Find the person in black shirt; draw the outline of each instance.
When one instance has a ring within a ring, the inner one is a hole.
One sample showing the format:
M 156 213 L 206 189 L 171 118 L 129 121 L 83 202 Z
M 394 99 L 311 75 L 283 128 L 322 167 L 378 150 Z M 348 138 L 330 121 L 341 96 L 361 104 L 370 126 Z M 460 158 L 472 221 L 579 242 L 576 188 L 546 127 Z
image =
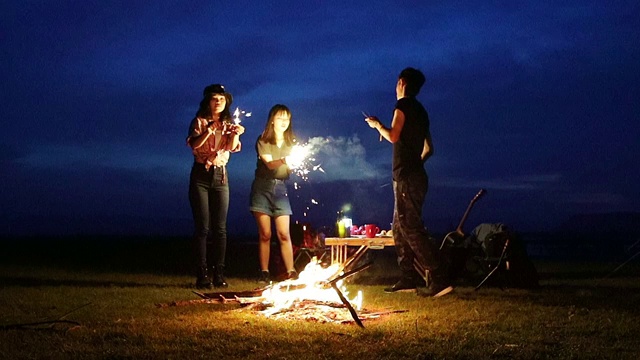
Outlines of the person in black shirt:
M 428 113 L 423 106 L 416 98 L 425 81 L 425 77 L 419 70 L 408 67 L 400 73 L 396 86 L 396 96 L 397 100 L 390 129 L 385 127 L 377 117 L 372 116 L 365 119 L 369 126 L 378 130 L 381 136 L 393 144 L 392 172 L 394 195 L 393 235 L 397 254 L 397 260 L 402 273 L 401 279 L 392 287 L 385 289 L 386 292 L 411 291 L 416 290 L 422 278 L 426 279 L 431 278 L 427 294 L 437 297 L 450 293 L 453 289 L 448 275 L 447 262 L 440 254 L 434 242 L 430 241 L 429 236 L 422 219 L 422 209 L 428 186 L 428 177 L 423 163 L 434 153 L 430 130 Z M 413 263 L 418 263 L 420 268 L 428 270 L 429 274 L 418 274 Z

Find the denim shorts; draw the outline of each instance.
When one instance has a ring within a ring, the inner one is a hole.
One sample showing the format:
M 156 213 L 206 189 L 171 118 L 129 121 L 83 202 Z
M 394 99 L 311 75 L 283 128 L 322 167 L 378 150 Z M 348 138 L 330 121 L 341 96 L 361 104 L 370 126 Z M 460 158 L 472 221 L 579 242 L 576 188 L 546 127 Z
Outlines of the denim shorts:
M 285 180 L 256 178 L 253 182 L 252 185 L 250 201 L 250 211 L 263 213 L 273 217 L 285 215 L 292 215 L 292 211 L 287 191 Z

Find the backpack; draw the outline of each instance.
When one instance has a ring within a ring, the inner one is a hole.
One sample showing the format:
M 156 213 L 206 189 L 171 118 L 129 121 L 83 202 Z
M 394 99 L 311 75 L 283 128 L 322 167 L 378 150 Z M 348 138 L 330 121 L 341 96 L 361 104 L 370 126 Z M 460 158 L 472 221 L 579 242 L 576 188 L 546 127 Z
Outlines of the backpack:
M 485 223 L 479 225 L 463 241 L 458 244 L 459 249 L 452 251 L 458 254 L 458 259 L 452 263 L 454 276 L 474 282 L 484 279 L 496 266 L 501 267 L 487 280 L 488 285 L 519 288 L 534 288 L 539 286 L 539 279 L 537 271 L 528 256 L 524 244 L 517 233 L 508 228 L 504 223 Z

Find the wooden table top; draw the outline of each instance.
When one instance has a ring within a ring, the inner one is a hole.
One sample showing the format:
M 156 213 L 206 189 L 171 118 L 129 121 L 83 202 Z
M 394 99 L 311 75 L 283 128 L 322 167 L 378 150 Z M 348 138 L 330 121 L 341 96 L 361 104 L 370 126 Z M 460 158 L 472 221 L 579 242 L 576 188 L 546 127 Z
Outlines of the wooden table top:
M 381 246 L 395 246 L 394 237 L 384 236 L 372 238 L 360 237 L 347 237 L 343 238 L 331 237 L 325 238 L 325 245 L 332 246 L 340 245 L 355 246 L 368 246 L 372 247 Z

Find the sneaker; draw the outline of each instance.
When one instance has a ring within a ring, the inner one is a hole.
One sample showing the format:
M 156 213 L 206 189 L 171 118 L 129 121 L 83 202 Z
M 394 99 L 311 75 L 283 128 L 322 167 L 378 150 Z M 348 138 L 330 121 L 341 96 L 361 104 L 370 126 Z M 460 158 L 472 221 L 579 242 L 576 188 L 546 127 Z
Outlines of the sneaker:
M 261 271 L 259 277 L 258 281 L 259 283 L 268 284 L 271 282 L 270 274 L 269 271 Z
M 384 289 L 384 292 L 389 293 L 402 292 L 406 292 L 415 291 L 417 287 L 416 281 L 413 279 L 411 279 L 403 277 L 397 283 L 390 287 Z
M 425 292 L 418 292 L 418 295 L 424 297 L 440 297 L 449 294 L 454 290 L 453 286 L 452 286 L 447 283 L 432 283 Z

